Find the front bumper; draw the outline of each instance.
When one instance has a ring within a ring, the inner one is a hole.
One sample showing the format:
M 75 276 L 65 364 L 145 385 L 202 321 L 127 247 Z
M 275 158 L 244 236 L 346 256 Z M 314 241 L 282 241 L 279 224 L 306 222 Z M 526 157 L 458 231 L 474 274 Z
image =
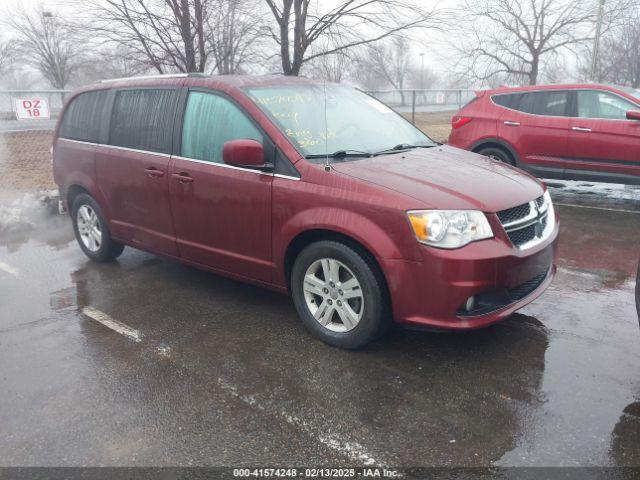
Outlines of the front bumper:
M 386 275 L 391 296 L 394 319 L 397 323 L 434 328 L 454 330 L 463 330 L 480 328 L 503 320 L 541 295 L 551 282 L 555 274 L 555 260 L 558 238 L 558 223 L 556 222 L 553 232 L 544 242 L 526 250 L 519 250 L 513 247 L 504 233 L 499 234 L 493 239 L 476 242 L 455 250 L 437 249 L 425 246 L 421 248 L 423 261 L 381 260 Z M 478 295 L 482 298 L 496 299 L 493 305 L 486 305 L 470 312 L 463 312 L 461 308 L 469 297 Z

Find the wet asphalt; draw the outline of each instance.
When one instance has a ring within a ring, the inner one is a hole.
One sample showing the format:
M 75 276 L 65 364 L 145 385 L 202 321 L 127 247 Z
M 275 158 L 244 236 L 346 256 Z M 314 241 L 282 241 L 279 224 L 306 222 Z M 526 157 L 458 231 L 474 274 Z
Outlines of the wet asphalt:
M 385 338 L 361 351 L 341 351 L 315 340 L 302 328 L 289 298 L 128 248 L 116 263 L 90 263 L 74 242 L 69 218 L 36 211 L 30 227 L 0 232 L 0 466 L 178 466 L 358 465 L 425 466 L 640 466 L 640 329 L 634 301 L 635 276 L 640 249 L 640 203 L 553 191 L 558 202 L 573 206 L 556 206 L 562 222 L 558 276 L 543 296 L 501 324 L 469 333 L 432 333 L 395 329 Z M 119 334 L 85 313 L 98 311 L 127 326 L 135 336 Z

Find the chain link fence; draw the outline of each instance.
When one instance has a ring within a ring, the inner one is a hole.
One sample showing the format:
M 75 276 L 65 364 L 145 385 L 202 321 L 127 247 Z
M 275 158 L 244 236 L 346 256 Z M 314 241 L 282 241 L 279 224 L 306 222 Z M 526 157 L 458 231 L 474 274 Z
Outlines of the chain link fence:
M 416 124 L 416 113 L 434 113 L 439 112 L 454 111 L 459 109 L 476 96 L 473 90 L 457 89 L 427 89 L 417 90 L 377 90 L 367 91 L 368 94 L 376 98 L 395 110 L 411 119 L 412 123 Z

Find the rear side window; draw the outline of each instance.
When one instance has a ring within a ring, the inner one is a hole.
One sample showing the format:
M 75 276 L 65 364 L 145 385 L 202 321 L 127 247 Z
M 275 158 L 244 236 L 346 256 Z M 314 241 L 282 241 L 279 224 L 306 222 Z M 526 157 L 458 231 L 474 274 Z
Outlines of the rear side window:
M 65 111 L 59 131 L 59 136 L 64 138 L 95 143 L 99 142 L 99 134 L 102 115 L 108 92 L 105 90 L 82 93 L 73 99 Z
M 517 107 L 510 107 L 523 112 L 537 115 L 552 116 L 569 116 L 568 111 L 569 103 L 567 91 L 557 91 L 552 91 L 528 92 L 522 95 Z
M 229 100 L 219 95 L 200 92 L 190 92 L 185 111 L 182 131 L 181 156 L 216 163 L 223 163 L 222 154 L 222 147 L 226 141 L 236 139 L 253 139 L 263 143 L 263 136 L 243 111 Z
M 493 102 L 501 106 L 512 109 L 516 107 L 521 94 L 503 94 L 497 95 L 492 96 Z
M 177 94 L 176 89 L 143 89 L 139 90 L 125 90 L 117 92 L 113 108 L 110 126 L 109 141 L 111 145 L 141 150 L 168 154 L 171 150 L 172 133 L 176 98 Z

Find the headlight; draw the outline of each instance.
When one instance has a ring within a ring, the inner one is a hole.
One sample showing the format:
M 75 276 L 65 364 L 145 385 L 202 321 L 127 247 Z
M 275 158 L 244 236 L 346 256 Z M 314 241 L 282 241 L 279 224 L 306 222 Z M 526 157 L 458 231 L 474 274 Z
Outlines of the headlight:
M 471 242 L 494 237 L 486 216 L 482 212 L 476 211 L 422 210 L 424 211 L 411 211 L 407 212 L 410 222 L 416 237 L 419 242 L 436 247 L 450 249 L 461 247 Z

